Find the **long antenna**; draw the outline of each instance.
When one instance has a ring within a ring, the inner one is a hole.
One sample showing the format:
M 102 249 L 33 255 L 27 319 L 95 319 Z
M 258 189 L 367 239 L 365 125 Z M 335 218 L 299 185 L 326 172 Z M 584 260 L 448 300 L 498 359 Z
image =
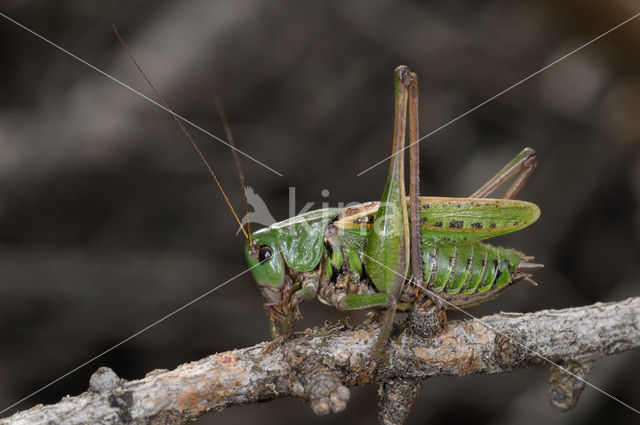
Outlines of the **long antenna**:
M 187 138 L 205 166 L 217 185 L 235 219 L 240 226 L 246 238 L 250 238 L 249 237 L 231 204 L 216 175 L 215 174 L 201 151 L 184 126 L 174 113 L 171 113 L 171 115 Z M 166 101 L 161 96 L 137 62 L 127 47 L 123 39 L 119 33 L 115 24 L 114 23 L 113 29 L 119 41 L 136 67 L 147 83 L 151 88 L 156 96 L 161 102 L 165 108 L 170 109 Z
M 231 146 L 231 152 L 233 156 L 240 182 L 243 196 L 247 229 L 249 245 L 252 245 L 250 224 L 248 204 L 246 193 L 245 179 L 239 158 L 235 149 L 235 144 L 232 136 L 231 129 L 219 97 L 216 96 L 214 100 L 216 108 L 222 122 L 226 134 L 227 140 Z

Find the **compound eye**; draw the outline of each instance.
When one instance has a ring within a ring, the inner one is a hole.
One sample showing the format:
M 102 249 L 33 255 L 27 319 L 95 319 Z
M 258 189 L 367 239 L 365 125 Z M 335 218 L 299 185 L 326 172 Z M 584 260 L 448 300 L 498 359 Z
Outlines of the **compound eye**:
M 266 262 L 272 258 L 273 254 L 273 250 L 271 247 L 267 246 L 263 246 L 260 248 L 259 255 L 259 262 L 262 263 Z

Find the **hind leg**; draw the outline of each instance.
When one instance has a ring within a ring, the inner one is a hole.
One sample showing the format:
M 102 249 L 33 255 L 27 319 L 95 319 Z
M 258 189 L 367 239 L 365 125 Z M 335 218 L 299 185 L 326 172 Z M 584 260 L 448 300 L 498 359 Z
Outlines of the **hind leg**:
M 503 199 L 514 199 L 517 194 L 522 188 L 533 172 L 537 165 L 536 152 L 530 148 L 525 148 L 520 153 L 492 178 L 469 197 L 472 198 L 485 198 L 511 178 L 517 174 L 518 175 L 503 197 Z

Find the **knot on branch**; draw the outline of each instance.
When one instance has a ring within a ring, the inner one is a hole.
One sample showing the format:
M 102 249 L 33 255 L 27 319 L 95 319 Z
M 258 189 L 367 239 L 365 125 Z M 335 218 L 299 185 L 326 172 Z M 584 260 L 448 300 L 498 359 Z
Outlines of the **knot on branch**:
M 324 415 L 331 412 L 336 413 L 345 409 L 350 395 L 350 391 L 342 382 L 339 377 L 339 374 L 330 367 L 316 360 L 313 360 L 313 351 L 309 348 L 297 347 L 286 355 L 286 360 L 289 364 L 296 375 L 291 385 L 292 391 L 297 395 L 308 399 L 314 412 L 319 415 Z
M 496 363 L 501 367 L 505 369 L 515 369 L 524 365 L 528 352 L 525 345 L 517 339 L 515 330 L 505 326 L 496 331 L 495 339 L 495 346 L 494 350 Z
M 446 311 L 430 301 L 421 304 L 411 310 L 409 315 L 410 329 L 414 335 L 424 338 L 430 338 L 444 331 L 447 326 L 447 322 Z
M 89 383 L 90 389 L 91 390 L 98 393 L 104 393 L 113 391 L 119 383 L 120 379 L 113 370 L 107 367 L 100 367 L 91 375 Z

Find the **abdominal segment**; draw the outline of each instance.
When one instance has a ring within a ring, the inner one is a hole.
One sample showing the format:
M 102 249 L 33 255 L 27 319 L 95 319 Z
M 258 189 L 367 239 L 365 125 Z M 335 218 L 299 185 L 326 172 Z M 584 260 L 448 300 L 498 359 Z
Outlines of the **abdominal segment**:
M 448 308 L 475 305 L 495 297 L 511 284 L 530 276 L 525 271 L 542 266 L 529 262 L 533 259 L 516 250 L 507 248 L 497 247 L 482 243 L 422 247 L 424 277 L 423 284 L 425 292 L 429 291 L 449 302 Z

